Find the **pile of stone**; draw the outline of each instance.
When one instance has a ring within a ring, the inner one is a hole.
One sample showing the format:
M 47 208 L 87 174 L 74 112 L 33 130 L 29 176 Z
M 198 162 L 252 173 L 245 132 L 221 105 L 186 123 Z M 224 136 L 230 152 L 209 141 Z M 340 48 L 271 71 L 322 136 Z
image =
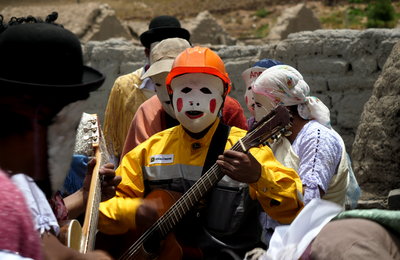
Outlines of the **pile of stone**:
M 107 4 L 88 2 L 90 3 L 59 5 L 31 6 L 9 7 L 5 8 L 1 13 L 4 17 L 4 21 L 8 21 L 12 17 L 26 17 L 30 15 L 44 19 L 53 12 L 57 12 L 58 16 L 57 23 L 61 24 L 66 28 L 74 33 L 82 42 L 95 41 L 103 41 L 112 38 L 122 37 L 129 40 L 132 37 L 128 30 L 117 17 L 114 10 Z

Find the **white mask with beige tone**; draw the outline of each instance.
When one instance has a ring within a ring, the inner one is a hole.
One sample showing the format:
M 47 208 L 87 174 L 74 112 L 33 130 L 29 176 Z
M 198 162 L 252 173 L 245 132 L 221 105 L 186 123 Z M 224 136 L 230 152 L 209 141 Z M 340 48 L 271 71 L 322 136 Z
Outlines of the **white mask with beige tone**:
M 156 88 L 156 93 L 162 105 L 165 112 L 171 116 L 171 117 L 176 118 L 171 102 L 170 97 L 166 88 L 166 79 L 169 72 L 163 72 L 158 74 L 151 76 L 151 78 Z
M 171 82 L 171 87 L 173 91 L 173 102 L 175 110 L 176 119 L 188 130 L 193 133 L 199 133 L 214 123 L 223 102 L 222 93 L 223 95 L 224 86 L 221 79 L 213 75 L 200 73 L 188 73 L 175 78 Z
M 246 84 L 246 86 L 245 99 L 248 110 L 254 117 L 255 115 L 255 105 L 253 93 L 252 89 L 252 85 L 262 72 L 266 70 L 266 68 L 254 67 L 253 67 L 246 70 L 242 73 L 242 77 L 244 80 Z
M 276 107 L 276 105 L 274 101 L 270 98 L 267 96 L 260 94 L 256 93 L 252 91 L 254 97 L 255 103 L 255 118 L 258 123 L 262 118 L 264 116 L 270 113 L 272 109 Z

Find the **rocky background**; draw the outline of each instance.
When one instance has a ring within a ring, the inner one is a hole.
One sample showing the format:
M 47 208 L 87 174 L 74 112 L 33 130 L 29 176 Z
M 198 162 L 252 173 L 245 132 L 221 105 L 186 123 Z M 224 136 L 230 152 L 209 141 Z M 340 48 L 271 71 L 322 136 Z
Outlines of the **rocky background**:
M 191 32 L 191 42 L 195 45 L 207 46 L 217 52 L 224 61 L 233 84 L 230 95 L 239 100 L 248 118 L 250 114 L 247 110 L 244 99 L 245 86 L 241 76 L 242 72 L 261 59 L 268 58 L 278 60 L 299 70 L 311 88 L 312 95 L 319 97 L 330 109 L 333 128 L 343 137 L 348 152 L 351 156 L 354 170 L 363 191 L 363 200 L 360 207 L 387 208 L 387 196 L 390 192 L 389 202 L 396 201 L 400 208 L 400 159 L 400 148 L 397 135 L 400 125 L 400 80 L 400 46 L 396 45 L 400 39 L 400 29 L 336 30 L 323 30 L 318 20 L 306 5 L 300 4 L 287 10 L 279 17 L 267 38 L 241 41 L 229 35 L 212 14 L 207 11 L 201 12 L 195 18 L 182 20 L 182 26 Z M 89 98 L 87 113 L 98 113 L 103 122 L 109 93 L 117 77 L 131 72 L 143 66 L 146 61 L 143 48 L 138 40 L 138 36 L 148 28 L 148 21 L 122 21 L 117 18 L 114 11 L 106 4 L 86 3 L 56 6 L 60 16 L 57 21 L 75 33 L 81 40 L 86 64 L 102 70 L 107 76 L 105 84 Z M 9 7 L 0 12 L 7 20 L 12 16 L 25 16 L 29 14 L 43 17 L 55 10 L 51 5 L 39 7 Z

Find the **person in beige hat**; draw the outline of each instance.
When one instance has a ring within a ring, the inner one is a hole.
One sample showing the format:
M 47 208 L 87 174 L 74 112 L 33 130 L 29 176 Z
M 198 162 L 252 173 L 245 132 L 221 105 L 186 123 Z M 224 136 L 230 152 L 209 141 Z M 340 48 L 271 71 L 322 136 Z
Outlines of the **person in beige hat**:
M 165 84 L 167 76 L 171 69 L 175 58 L 186 49 L 191 47 L 188 41 L 180 38 L 170 38 L 162 41 L 154 47 L 150 55 L 150 69 L 140 78 L 143 80 L 150 77 L 155 86 L 157 95 L 144 102 L 138 109 L 132 121 L 121 156 L 122 157 L 131 150 L 154 134 L 174 126 L 180 125 L 176 118 L 174 110 Z M 242 129 L 247 130 L 247 125 L 243 110 L 238 101 L 226 95 L 224 107 L 220 116 L 221 122 L 231 126 L 235 126 Z
M 144 66 L 131 73 L 118 77 L 111 90 L 106 109 L 103 130 L 108 150 L 116 166 L 118 166 L 120 157 L 131 122 L 139 106 L 155 94 L 155 87 L 150 78 L 143 80 L 140 77 L 150 68 L 148 62 Z M 140 35 L 140 41 L 145 48 L 144 52 L 148 60 L 152 49 L 161 41 L 168 38 L 180 38 L 189 41 L 190 37 L 190 33 L 186 29 L 182 28 L 178 19 L 172 16 L 167 15 L 163 15 L 154 18 L 150 23 L 148 30 Z

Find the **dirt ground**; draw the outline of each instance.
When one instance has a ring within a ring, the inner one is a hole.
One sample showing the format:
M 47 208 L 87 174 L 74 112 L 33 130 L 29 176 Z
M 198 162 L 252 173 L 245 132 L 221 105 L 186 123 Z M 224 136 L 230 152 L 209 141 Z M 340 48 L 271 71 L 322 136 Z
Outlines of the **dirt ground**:
M 221 0 L 217 1 L 213 0 L 192 0 L 188 1 L 174 0 L 148 0 L 144 1 L 118 0 L 100 0 L 95 2 L 108 3 L 116 12 L 118 17 L 123 20 L 145 21 L 148 22 L 156 16 L 166 14 L 175 16 L 180 19 L 191 18 L 195 17 L 200 12 L 206 10 L 210 11 L 221 25 L 225 28 L 230 35 L 240 40 L 262 38 L 266 36 L 271 28 L 275 25 L 277 19 L 286 9 L 295 5 L 301 2 L 305 3 L 314 13 L 318 18 L 335 17 L 342 12 L 342 17 L 344 11 L 350 7 L 365 9 L 366 5 L 357 4 L 348 4 L 348 1 L 340 1 L 338 5 L 332 7 L 324 5 L 323 1 L 275 0 Z M 50 5 L 58 5 L 76 3 L 94 2 L 91 0 L 0 0 L 0 12 L 9 6 Z M 345 19 L 341 17 L 335 19 L 343 22 L 340 24 L 323 24 L 323 29 L 343 29 L 347 27 Z M 358 24 L 349 26 L 352 29 L 366 29 L 361 25 L 367 21 L 365 19 Z M 268 15 L 262 18 L 255 13 L 262 9 L 266 11 Z M 393 4 L 399 13 L 400 8 L 397 3 Z

